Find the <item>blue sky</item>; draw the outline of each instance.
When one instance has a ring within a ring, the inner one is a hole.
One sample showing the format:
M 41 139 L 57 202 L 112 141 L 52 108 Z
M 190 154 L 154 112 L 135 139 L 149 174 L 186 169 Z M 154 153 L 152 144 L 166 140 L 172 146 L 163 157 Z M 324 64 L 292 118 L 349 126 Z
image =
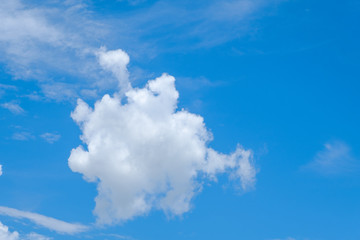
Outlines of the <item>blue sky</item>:
M 359 41 L 360 3 L 354 0 L 337 1 L 283 0 L 166 1 L 132 0 L 36 1 L 4 0 L 0 8 L 0 240 L 93 239 L 135 239 L 139 240 L 166 239 L 322 240 L 360 239 L 360 148 Z

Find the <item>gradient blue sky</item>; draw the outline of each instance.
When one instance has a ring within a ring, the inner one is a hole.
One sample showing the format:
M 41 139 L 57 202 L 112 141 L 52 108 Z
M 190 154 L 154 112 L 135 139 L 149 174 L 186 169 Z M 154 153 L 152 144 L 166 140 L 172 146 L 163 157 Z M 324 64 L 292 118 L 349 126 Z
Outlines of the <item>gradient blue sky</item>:
M 120 239 L 155 240 L 170 239 L 317 240 L 360 239 L 360 93 L 360 30 L 360 2 L 355 0 L 335 1 L 288 0 L 165 1 L 133 0 L 35 1 L 5 0 L 0 6 L 0 162 L 2 169 L 0 179 L 0 239 L 95 239 Z M 81 130 L 70 116 L 76 106 L 76 98 L 81 98 L 91 106 L 106 93 L 113 94 L 120 91 L 113 76 L 99 65 L 95 50 L 105 46 L 109 50 L 122 49 L 130 56 L 129 77 L 132 86 L 142 88 L 148 80 L 158 77 L 165 72 L 177 78 L 175 84 L 179 93 L 178 108 L 203 116 L 207 128 L 214 136 L 208 146 L 224 153 L 232 153 L 238 143 L 245 149 L 252 151 L 257 180 L 250 189 L 242 190 L 237 182 L 229 180 L 227 170 L 218 175 L 218 181 L 202 179 L 203 187 L 191 200 L 191 209 L 178 217 L 155 208 L 132 219 L 107 225 L 96 224 L 94 197 L 98 194 L 96 184 L 85 181 L 81 174 L 73 172 L 67 165 L 71 150 L 83 144 L 80 138 Z M 65 223 L 63 232 L 55 227 Z

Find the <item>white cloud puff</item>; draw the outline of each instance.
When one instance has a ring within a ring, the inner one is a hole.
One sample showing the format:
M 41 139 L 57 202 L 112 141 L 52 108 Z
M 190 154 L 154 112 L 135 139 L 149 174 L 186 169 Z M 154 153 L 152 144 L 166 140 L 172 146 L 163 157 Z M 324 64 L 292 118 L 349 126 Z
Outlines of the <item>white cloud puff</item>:
M 0 239 L 7 240 L 19 240 L 19 233 L 15 231 L 14 232 L 10 232 L 7 226 L 3 225 L 0 221 Z
M 0 222 L 0 240 L 49 240 L 53 239 L 33 232 L 25 235 L 21 235 L 16 231 L 13 232 L 9 231 L 9 228 Z
M 0 176 L 3 174 L 2 169 L 2 165 L 0 163 Z
M 86 181 L 98 183 L 98 195 L 95 200 L 96 204 L 94 212 L 100 224 L 108 224 L 125 221 L 134 217 L 148 213 L 153 208 L 162 210 L 171 215 L 180 215 L 189 211 L 192 198 L 201 189 L 203 180 L 207 178 L 212 180 L 216 179 L 216 175 L 222 173 L 229 173 L 232 178 L 239 179 L 243 188 L 246 189 L 254 185 L 256 172 L 252 163 L 252 156 L 251 151 L 245 150 L 239 145 L 233 153 L 227 155 L 217 152 L 207 146 L 212 139 L 212 134 L 207 130 L 202 117 L 184 110 L 177 110 L 177 103 L 179 95 L 175 87 L 175 78 L 164 73 L 162 76 L 148 82 L 144 88 L 130 88 L 122 99 L 118 94 L 113 97 L 106 95 L 91 108 L 83 101 L 79 99 L 77 107 L 71 115 L 81 128 L 82 132 L 81 138 L 87 147 L 80 146 L 72 150 L 68 161 L 72 171 L 82 173 Z M 124 65 L 124 61 L 114 57 L 104 67 L 110 70 L 116 69 L 116 64 Z
M 112 72 L 114 75 L 118 80 L 119 86 L 121 90 L 125 92 L 126 91 L 131 87 L 129 82 L 128 80 L 129 74 L 127 69 L 127 65 L 129 62 L 129 57 L 126 52 L 120 49 L 110 51 L 106 51 L 106 47 L 102 47 L 97 53 L 98 60 L 101 67 L 105 70 Z

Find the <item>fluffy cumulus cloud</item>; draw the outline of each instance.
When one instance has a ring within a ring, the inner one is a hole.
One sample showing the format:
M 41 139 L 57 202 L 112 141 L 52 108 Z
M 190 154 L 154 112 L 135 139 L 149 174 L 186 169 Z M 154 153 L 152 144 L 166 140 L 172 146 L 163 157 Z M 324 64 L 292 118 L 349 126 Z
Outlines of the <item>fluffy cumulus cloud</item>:
M 0 222 L 0 240 L 49 240 L 53 239 L 33 232 L 28 234 L 23 234 L 21 235 L 16 231 L 11 232 L 8 227 Z
M 229 154 L 220 153 L 209 147 L 208 143 L 212 140 L 212 134 L 207 130 L 202 117 L 182 109 L 177 109 L 177 103 L 179 94 L 175 87 L 175 78 L 166 73 L 154 80 L 149 81 L 144 88 L 129 88 L 124 94 L 106 95 L 100 100 L 96 102 L 94 108 L 89 107 L 85 102 L 79 99 L 77 106 L 71 116 L 81 128 L 82 132 L 81 138 L 86 147 L 80 146 L 72 150 L 68 161 L 71 169 L 82 174 L 87 181 L 97 183 L 98 195 L 95 200 L 96 204 L 94 212 L 100 224 L 109 224 L 130 219 L 134 217 L 148 213 L 151 209 L 160 209 L 171 215 L 180 215 L 188 211 L 191 206 L 191 201 L 196 193 L 200 191 L 205 179 L 216 180 L 217 175 L 223 173 L 229 173 L 231 178 L 239 181 L 243 189 L 251 188 L 255 181 L 256 172 L 252 162 L 252 154 L 250 150 L 245 150 L 239 145 Z M 128 55 L 121 50 L 109 52 L 103 52 L 105 59 L 100 59 L 100 64 L 106 69 L 112 71 L 114 75 L 119 77 L 120 85 L 124 85 L 127 72 L 124 68 L 128 62 Z
M 0 222 L 0 239 L 7 240 L 19 240 L 19 233 L 15 231 L 13 232 L 9 231 L 9 228 L 8 227 L 4 225 Z
M 120 49 L 111 51 L 106 51 L 106 47 L 102 47 L 98 52 L 96 52 L 98 57 L 99 63 L 103 69 L 107 70 L 113 73 L 117 80 L 118 80 L 119 86 L 122 91 L 127 91 L 131 87 L 129 82 L 128 80 L 129 74 L 127 69 L 127 65 L 129 62 L 129 56 L 125 52 Z

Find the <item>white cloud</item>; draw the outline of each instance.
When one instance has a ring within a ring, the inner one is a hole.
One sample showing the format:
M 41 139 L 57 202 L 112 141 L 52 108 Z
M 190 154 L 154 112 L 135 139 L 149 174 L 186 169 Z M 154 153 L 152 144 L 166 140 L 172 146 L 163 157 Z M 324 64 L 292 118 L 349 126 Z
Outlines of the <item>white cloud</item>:
M 350 147 L 346 143 L 339 141 L 332 141 L 324 144 L 324 149 L 318 152 L 314 157 L 313 161 L 304 166 L 303 168 L 326 175 L 333 175 L 353 172 L 359 169 L 359 164 L 357 160 L 352 156 Z
M 85 231 L 89 228 L 81 224 L 71 223 L 66 222 L 49 217 L 45 216 L 35 213 L 30 212 L 22 211 L 16 209 L 0 206 L 0 215 L 4 215 L 20 219 L 25 219 L 29 220 L 38 225 L 44 227 L 62 234 L 73 234 Z
M 18 115 L 21 114 L 25 113 L 24 109 L 18 104 L 13 102 L 7 102 L 9 103 L 4 103 L 0 105 L 3 108 L 7 109 L 14 114 Z
M 58 82 L 53 82 L 49 83 L 41 84 L 40 85 L 42 92 L 47 98 L 57 100 L 55 101 L 75 100 L 77 96 L 78 98 L 77 90 L 78 86 L 75 85 L 77 84 L 73 84 Z
M 201 190 L 203 180 L 207 178 L 214 180 L 219 173 L 229 173 L 232 179 L 238 179 L 245 190 L 254 185 L 256 172 L 252 163 L 252 156 L 251 151 L 245 150 L 239 145 L 232 154 L 221 154 L 206 145 L 212 140 L 212 135 L 206 128 L 202 117 L 184 110 L 177 110 L 177 103 L 179 94 L 175 88 L 175 78 L 164 73 L 161 77 L 148 82 L 144 88 L 132 88 L 125 93 L 125 100 L 118 95 L 113 97 L 106 95 L 91 108 L 83 101 L 79 99 L 78 104 L 71 116 L 79 125 L 83 133 L 81 139 L 87 146 L 86 150 L 81 146 L 72 150 L 69 160 L 69 166 L 75 172 L 81 173 L 87 181 L 98 183 L 98 195 L 95 200 L 96 204 L 94 212 L 98 219 L 98 223 L 107 224 L 123 221 L 148 213 L 153 208 L 160 209 L 171 215 L 180 215 L 188 211 L 191 206 L 191 201 L 195 194 Z M 125 61 L 116 57 L 112 59 L 108 66 L 123 65 Z
M 2 165 L 0 163 L 0 176 L 3 174 L 2 169 Z
M 130 89 L 129 76 L 128 70 L 127 69 L 127 65 L 129 62 L 129 56 L 125 52 L 120 49 L 111 51 L 106 51 L 106 47 L 102 47 L 97 53 L 98 58 L 100 66 L 105 70 L 112 72 L 116 78 L 119 82 L 119 88 L 123 91 L 125 92 Z
M 101 236 L 101 238 L 104 238 L 104 236 L 107 240 L 107 236 L 108 237 L 119 239 L 132 240 L 133 240 L 135 239 L 129 236 L 122 235 L 109 233 L 101 233 L 97 235 Z
M 0 89 L 13 90 L 13 91 L 18 89 L 17 88 L 17 87 L 12 85 L 2 84 L 0 84 Z
M 80 1 L 57 1 L 45 2 L 33 4 L 32 1 L 8 0 L 1 1 L 0 12 L 0 20 L 2 24 L 0 26 L 0 52 L 2 56 L 0 61 L 7 65 L 7 68 L 15 78 L 26 79 L 36 79 L 40 82 L 40 86 L 43 90 L 46 97 L 58 100 L 69 100 L 69 95 L 73 94 L 70 98 L 76 97 L 76 92 L 73 88 L 93 86 L 98 78 L 94 74 L 93 66 L 97 67 L 94 55 L 94 51 L 99 45 L 98 41 L 104 34 L 106 26 L 92 20 L 85 4 Z M 53 91 L 54 88 L 63 90 L 57 92 Z M 81 76 L 77 79 L 74 84 L 74 78 Z M 48 85 L 56 85 L 52 88 Z M 59 72 L 61 75 L 59 79 Z
M 51 240 L 52 238 L 44 236 L 43 235 L 32 232 L 32 233 L 27 234 L 23 240 Z
M 15 231 L 14 232 L 10 232 L 7 226 L 3 225 L 0 221 L 0 239 L 3 240 L 19 240 L 19 233 Z
M 24 132 L 19 132 L 15 133 L 12 135 L 12 139 L 20 141 L 25 141 L 36 138 L 29 132 L 22 131 Z
M 49 23 L 45 15 L 46 11 L 40 8 L 32 8 L 24 5 L 18 0 L 12 0 L 10 1 L 4 0 L 0 9 L 0 18 L 2 22 L 0 29 L 2 33 L 0 39 L 1 49 L 8 61 L 17 63 L 20 66 L 15 66 L 12 62 L 10 66 L 16 68 L 16 74 L 23 77 L 30 74 L 29 70 L 25 70 L 26 66 L 35 60 L 40 61 L 38 54 L 42 51 L 38 48 L 38 44 L 57 45 L 61 45 L 62 41 L 64 38 L 63 34 L 56 28 Z
M 124 14 L 105 16 L 100 12 L 96 12 L 86 5 L 86 1 L 44 1 L 40 3 L 32 1 L 10 0 L 2 0 L 0 7 L 0 53 L 2 57 L 0 61 L 5 64 L 14 77 L 20 79 L 36 79 L 45 98 L 39 99 L 54 99 L 58 101 L 70 101 L 80 96 L 85 97 L 84 93 L 93 93 L 86 97 L 95 96 L 94 91 L 103 92 L 114 88 L 116 82 L 111 78 L 104 78 L 97 64 L 95 57 L 98 47 L 104 44 L 122 46 L 130 51 L 134 56 L 145 55 L 151 58 L 162 52 L 172 51 L 179 52 L 188 51 L 194 48 L 215 46 L 242 36 L 249 32 L 249 21 L 261 15 L 260 10 L 282 1 L 276 0 L 243 0 L 205 1 L 195 4 L 191 1 L 184 1 L 180 3 L 167 1 L 157 1 L 144 7 L 132 9 L 131 14 Z M 130 3 L 141 4 L 142 0 L 131 0 Z
M 131 43 L 125 41 L 129 39 L 141 48 L 148 52 L 154 48 L 158 51 L 189 51 L 189 49 L 193 49 L 216 46 L 235 39 L 239 38 L 252 31 L 250 21 L 263 16 L 262 11 L 267 7 L 275 6 L 284 0 L 234 0 L 212 1 L 195 2 L 186 0 L 181 2 L 169 1 L 157 1 L 149 7 L 134 11 L 132 15 L 119 16 L 118 19 L 111 19 L 116 25 L 110 26 L 114 29 L 113 31 L 123 37 L 122 46 L 131 47 Z M 167 48 L 160 47 L 163 43 Z M 146 38 L 146 43 L 140 40 Z M 123 27 L 118 28 L 119 24 Z
M 44 140 L 51 144 L 59 140 L 61 136 L 62 135 L 51 133 L 45 133 L 41 135 L 40 135 Z
M 3 224 L 0 221 L 0 240 L 49 240 L 53 239 L 33 232 L 28 234 L 22 235 L 21 235 L 16 231 L 10 232 L 8 227 Z

